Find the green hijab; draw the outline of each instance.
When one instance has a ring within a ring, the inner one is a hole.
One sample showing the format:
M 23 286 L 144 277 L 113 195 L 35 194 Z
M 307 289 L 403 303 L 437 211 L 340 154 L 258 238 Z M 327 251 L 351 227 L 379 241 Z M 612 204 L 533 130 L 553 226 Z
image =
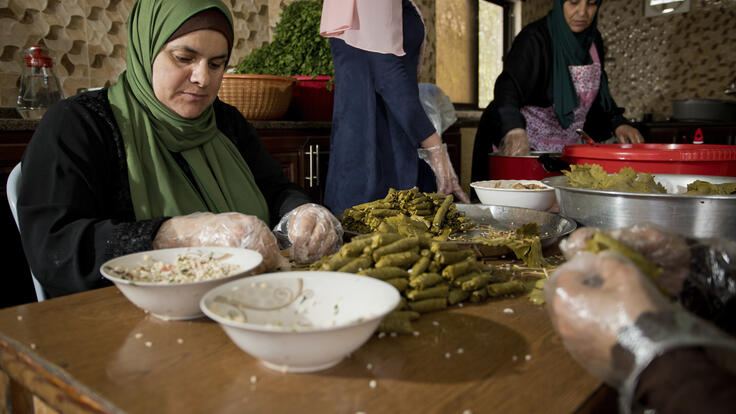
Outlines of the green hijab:
M 218 213 L 234 211 L 257 216 L 265 222 L 269 222 L 268 206 L 248 166 L 233 143 L 217 128 L 214 110 L 211 106 L 195 119 L 183 118 L 167 108 L 155 97 L 152 85 L 152 65 L 157 54 L 175 31 L 190 17 L 206 9 L 217 8 L 226 16 L 232 29 L 232 17 L 227 7 L 218 0 L 138 0 L 131 11 L 127 23 L 127 69 L 118 77 L 118 82 L 109 88 L 108 95 L 114 116 L 122 134 L 125 147 L 131 196 L 137 220 L 169 216 L 175 216 L 204 211 Z M 179 153 L 187 163 L 193 180 L 180 168 L 172 153 Z
M 589 50 L 595 39 L 601 36 L 597 28 L 597 12 L 591 25 L 581 33 L 575 33 L 571 30 L 564 17 L 563 4 L 566 0 L 554 0 L 554 7 L 546 17 L 548 29 L 552 40 L 553 56 L 553 100 L 556 116 L 562 127 L 566 130 L 574 120 L 574 109 L 579 106 L 579 99 L 569 71 L 569 66 L 591 64 L 591 59 Z M 606 73 L 602 69 L 599 91 L 599 96 L 604 109 L 610 111 L 612 104 Z M 603 0 L 597 0 L 598 8 Z

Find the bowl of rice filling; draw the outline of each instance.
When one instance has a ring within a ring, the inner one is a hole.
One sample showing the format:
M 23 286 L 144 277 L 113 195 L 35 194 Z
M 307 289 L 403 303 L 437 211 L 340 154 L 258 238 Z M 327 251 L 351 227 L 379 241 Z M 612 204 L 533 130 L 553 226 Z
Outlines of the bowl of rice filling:
M 549 210 L 554 204 L 556 199 L 554 188 L 541 181 L 535 180 L 489 180 L 473 182 L 470 185 L 475 191 L 481 203 L 485 205 L 495 205 L 526 208 L 537 210 Z
M 234 344 L 269 368 L 277 371 L 304 373 L 325 370 L 337 364 L 367 341 L 375 331 L 383 318 L 397 307 L 401 300 L 398 290 L 390 284 L 376 278 L 351 273 L 328 271 L 291 271 L 263 274 L 229 282 L 211 290 L 203 296 L 200 306 L 208 317 L 218 323 Z
M 114 283 L 117 287 L 133 304 L 159 318 L 166 320 L 180 320 L 193 319 L 204 316 L 198 304 L 203 295 L 208 291 L 221 284 L 250 275 L 263 260 L 261 254 L 253 250 L 227 247 L 189 247 L 146 251 L 118 257 L 103 264 L 100 270 L 103 276 Z

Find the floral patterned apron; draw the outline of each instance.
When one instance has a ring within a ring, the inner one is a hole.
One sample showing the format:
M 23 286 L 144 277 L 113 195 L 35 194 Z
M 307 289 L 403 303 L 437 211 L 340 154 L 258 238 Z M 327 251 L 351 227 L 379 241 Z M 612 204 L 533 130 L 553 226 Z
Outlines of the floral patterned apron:
M 544 151 L 561 152 L 564 146 L 579 143 L 581 137 L 574 131 L 578 128 L 583 128 L 587 114 L 599 91 L 601 75 L 601 64 L 595 45 L 591 45 L 590 52 L 593 63 L 588 65 L 568 66 L 580 103 L 578 107 L 574 109 L 574 122 L 566 129 L 562 128 L 554 112 L 554 106 L 544 108 L 533 106 L 522 107 L 521 112 L 525 118 L 527 124 L 526 129 L 531 148 L 537 151 Z

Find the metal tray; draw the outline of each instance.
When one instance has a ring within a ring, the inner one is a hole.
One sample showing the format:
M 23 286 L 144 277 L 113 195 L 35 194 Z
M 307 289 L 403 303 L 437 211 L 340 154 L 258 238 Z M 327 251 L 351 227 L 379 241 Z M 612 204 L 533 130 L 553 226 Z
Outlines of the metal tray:
M 638 223 L 652 223 L 690 237 L 724 237 L 736 240 L 736 195 L 687 195 L 675 193 L 661 194 L 648 194 L 586 189 L 567 186 L 567 176 L 544 178 L 543 183 L 554 187 L 561 214 L 576 220 L 581 225 L 610 229 L 628 227 Z M 681 191 L 690 183 L 698 179 L 717 184 L 736 181 L 736 177 L 666 174 L 653 174 L 655 180 L 672 192 Z

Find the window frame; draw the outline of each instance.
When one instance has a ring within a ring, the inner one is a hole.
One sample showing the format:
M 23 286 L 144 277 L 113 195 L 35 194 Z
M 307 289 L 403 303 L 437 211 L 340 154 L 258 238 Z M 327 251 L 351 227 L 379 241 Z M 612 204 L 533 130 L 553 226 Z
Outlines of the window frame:
M 514 22 L 514 1 L 508 0 L 482 0 L 502 7 L 503 30 L 502 31 L 503 36 L 502 43 L 503 47 L 502 54 L 502 60 L 505 59 L 506 55 L 510 49 L 511 45 L 516 34 Z M 480 36 L 478 32 L 476 39 L 475 51 L 476 75 L 476 85 L 480 85 L 480 63 L 478 57 L 480 50 Z M 474 102 L 471 104 L 455 104 L 465 109 L 479 110 L 479 105 L 480 94 L 476 87 Z M 477 17 L 479 14 L 478 2 L 473 2 L 475 10 L 476 22 L 475 21 L 476 31 L 479 31 L 480 25 Z

